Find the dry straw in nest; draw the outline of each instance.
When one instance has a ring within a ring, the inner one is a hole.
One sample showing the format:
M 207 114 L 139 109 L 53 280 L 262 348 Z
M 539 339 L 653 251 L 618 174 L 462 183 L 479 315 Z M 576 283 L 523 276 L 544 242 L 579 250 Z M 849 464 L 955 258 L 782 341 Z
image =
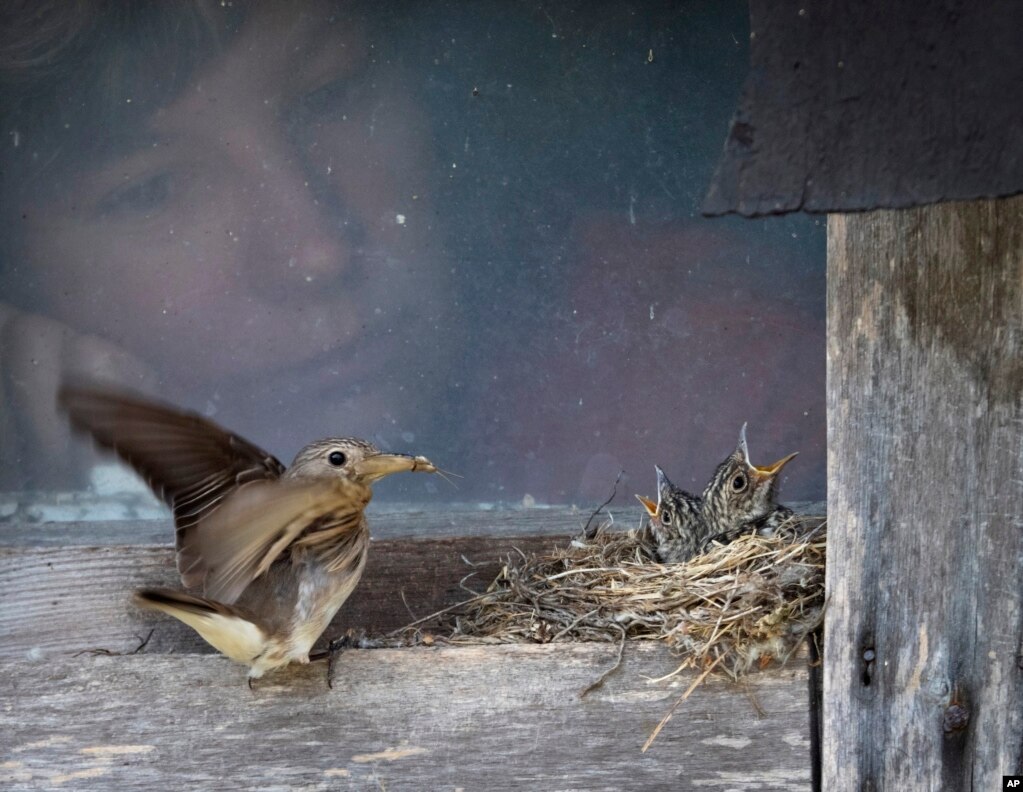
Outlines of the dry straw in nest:
M 431 636 L 422 631 L 428 620 L 420 620 L 404 630 L 403 640 L 414 643 L 437 640 L 455 644 L 576 641 L 620 641 L 623 649 L 625 639 L 664 640 L 683 660 L 678 670 L 688 667 L 719 671 L 736 680 L 752 669 L 786 661 L 809 633 L 822 623 L 824 603 L 825 526 L 822 518 L 796 517 L 773 537 L 745 535 L 726 545 L 718 545 L 688 563 L 666 565 L 652 562 L 652 547 L 644 531 L 613 532 L 603 525 L 591 539 L 576 538 L 569 546 L 549 554 L 511 557 L 487 591 L 444 613 L 445 619 Z

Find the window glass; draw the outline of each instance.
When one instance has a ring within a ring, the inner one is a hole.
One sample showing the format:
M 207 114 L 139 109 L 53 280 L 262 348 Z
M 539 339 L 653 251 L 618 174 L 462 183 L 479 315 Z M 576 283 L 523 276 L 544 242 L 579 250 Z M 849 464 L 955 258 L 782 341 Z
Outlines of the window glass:
M 743 2 L 681 2 L 139 3 L 96 1 L 27 5 L 2 29 L 0 319 L 1 490 L 33 493 L 119 486 L 84 442 L 71 440 L 53 399 L 61 377 L 83 373 L 199 411 L 288 461 L 305 442 L 328 435 L 358 435 L 390 450 L 422 454 L 463 478 L 397 476 L 377 487 L 378 500 L 589 505 L 604 500 L 621 470 L 620 494 L 653 493 L 655 462 L 679 485 L 697 491 L 735 444 L 745 421 L 754 462 L 765 464 L 798 450 L 782 488 L 783 500 L 821 499 L 825 484 L 824 228 L 822 218 L 708 219 L 698 214 L 747 68 L 748 12 Z

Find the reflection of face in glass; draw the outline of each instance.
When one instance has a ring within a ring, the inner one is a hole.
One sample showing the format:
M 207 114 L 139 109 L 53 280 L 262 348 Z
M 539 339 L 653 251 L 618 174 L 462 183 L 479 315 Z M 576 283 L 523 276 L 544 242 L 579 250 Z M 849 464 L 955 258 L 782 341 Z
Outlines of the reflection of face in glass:
M 799 450 L 805 492 L 823 491 L 823 234 L 796 227 L 700 220 L 694 213 L 745 65 L 743 4 L 718 4 L 700 19 L 653 6 L 640 15 L 621 3 L 567 4 L 547 12 L 500 2 L 470 12 L 456 4 L 370 5 L 356 2 L 233 4 L 194 0 L 174 4 L 91 0 L 47 6 L 53 25 L 26 14 L 21 47 L 9 58 L 10 28 L 0 27 L 0 112 L 9 145 L 0 149 L 0 489 L 36 455 L 40 462 L 14 486 L 47 487 L 88 468 L 66 441 L 67 421 L 55 413 L 53 395 L 66 368 L 88 371 L 205 412 L 285 458 L 312 436 L 362 435 L 389 449 L 424 453 L 467 476 L 457 489 L 395 480 L 379 493 L 416 499 L 433 486 L 439 498 L 600 502 L 621 469 L 647 483 L 653 462 L 665 465 L 680 484 L 697 491 L 744 421 L 778 454 Z M 605 57 L 659 37 L 675 38 L 670 59 Z M 54 58 L 32 37 L 47 31 Z
M 444 291 L 437 261 L 443 255 L 433 238 L 424 125 L 392 68 L 378 65 L 359 30 L 322 10 L 291 11 L 289 4 L 272 4 L 255 11 L 223 49 L 199 67 L 183 90 L 147 118 L 141 135 L 117 156 L 98 163 L 77 163 L 68 182 L 22 208 L 20 265 L 33 274 L 38 309 L 77 330 L 111 340 L 157 371 L 159 379 L 187 394 L 194 386 L 225 395 L 237 391 L 267 402 L 263 387 L 312 400 L 329 395 L 331 409 L 377 431 L 400 416 L 412 388 L 438 366 Z

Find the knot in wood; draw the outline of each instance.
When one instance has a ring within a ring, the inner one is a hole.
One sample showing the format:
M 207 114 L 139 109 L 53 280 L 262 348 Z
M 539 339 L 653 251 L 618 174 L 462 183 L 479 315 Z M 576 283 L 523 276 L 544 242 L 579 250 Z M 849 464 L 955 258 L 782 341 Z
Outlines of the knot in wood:
M 943 729 L 944 733 L 949 734 L 963 729 L 968 725 L 970 717 L 969 709 L 957 703 L 953 703 L 946 707 L 943 717 Z

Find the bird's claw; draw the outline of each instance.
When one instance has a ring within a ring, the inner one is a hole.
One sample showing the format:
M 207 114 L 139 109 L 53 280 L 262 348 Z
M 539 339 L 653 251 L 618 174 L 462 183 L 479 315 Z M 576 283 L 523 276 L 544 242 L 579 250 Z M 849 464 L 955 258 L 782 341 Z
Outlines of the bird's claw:
M 327 680 L 328 688 L 333 689 L 333 685 L 335 665 L 336 658 L 352 645 L 350 634 L 346 634 L 341 637 L 329 642 L 327 650 Z
M 326 650 L 327 666 L 327 683 L 329 688 L 333 689 L 334 670 L 336 658 L 346 650 L 354 646 L 358 646 L 362 636 L 356 637 L 356 630 L 350 629 L 340 637 L 329 642 Z

